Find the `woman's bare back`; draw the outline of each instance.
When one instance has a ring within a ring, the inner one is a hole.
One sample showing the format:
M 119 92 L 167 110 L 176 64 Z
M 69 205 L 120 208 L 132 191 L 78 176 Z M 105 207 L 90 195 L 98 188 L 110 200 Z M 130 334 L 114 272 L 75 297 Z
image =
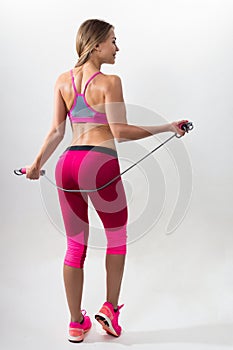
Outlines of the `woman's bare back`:
M 72 123 L 73 138 L 72 139 L 71 145 L 102 145 L 100 146 L 116 149 L 114 137 L 108 124 L 84 123 L 77 122 L 79 123 Z M 109 76 L 100 73 L 88 86 L 85 92 L 85 97 L 88 104 L 97 111 L 101 113 L 106 113 L 105 108 L 105 91 Z M 64 72 L 59 79 L 60 91 L 68 113 L 71 108 L 75 98 L 75 93 L 72 84 L 72 80 L 70 72 Z M 93 71 L 83 70 L 79 68 L 73 69 L 74 78 L 74 82 L 78 93 L 83 93 L 85 84 L 93 73 Z

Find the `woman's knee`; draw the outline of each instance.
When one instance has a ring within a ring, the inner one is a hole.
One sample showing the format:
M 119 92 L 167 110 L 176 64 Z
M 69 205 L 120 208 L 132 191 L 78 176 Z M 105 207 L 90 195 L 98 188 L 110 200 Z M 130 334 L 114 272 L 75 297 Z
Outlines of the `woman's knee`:
M 79 268 L 83 268 L 86 256 L 87 246 L 86 244 L 80 243 L 75 237 L 75 239 L 71 237 L 67 237 L 67 249 L 64 261 L 64 264 L 69 266 Z
M 123 226 L 117 229 L 113 229 L 109 230 L 110 229 L 105 229 L 105 231 L 107 239 L 107 254 L 114 254 L 125 255 L 127 251 L 127 247 L 126 249 L 127 243 L 127 229 L 126 225 Z

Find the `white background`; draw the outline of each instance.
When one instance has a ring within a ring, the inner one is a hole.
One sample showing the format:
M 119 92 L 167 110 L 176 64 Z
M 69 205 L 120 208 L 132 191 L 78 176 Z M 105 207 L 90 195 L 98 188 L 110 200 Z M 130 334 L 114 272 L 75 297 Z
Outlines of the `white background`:
M 119 75 L 122 79 L 126 103 L 145 107 L 170 121 L 186 118 L 193 121 L 196 129 L 181 141 L 189 154 L 193 175 L 188 181 L 193 183 L 192 198 L 185 218 L 172 235 L 166 235 L 166 227 L 171 211 L 168 201 L 160 218 L 156 224 L 145 236 L 129 246 L 120 302 L 125 304 L 120 320 L 125 332 L 119 339 L 113 339 L 103 334 L 96 323 L 82 346 L 88 349 L 121 349 L 129 346 L 136 349 L 221 349 L 233 347 L 232 329 L 233 321 L 233 281 L 232 188 L 233 166 L 232 158 L 233 66 L 233 2 L 229 0 L 195 0 L 95 1 L 53 0 L 29 1 L 24 0 L 1 2 L 1 121 L 1 280 L 1 349 L 68 349 L 76 346 L 67 342 L 66 333 L 69 319 L 62 279 L 62 264 L 65 247 L 65 239 L 47 215 L 40 192 L 40 182 L 30 182 L 14 176 L 13 169 L 31 163 L 39 149 L 51 123 L 53 104 L 53 86 L 58 75 L 74 66 L 77 59 L 75 49 L 75 37 L 79 25 L 88 18 L 103 19 L 113 24 L 120 49 L 114 66 L 102 66 L 102 72 Z M 105 293 L 104 250 L 90 249 L 86 263 L 86 277 L 84 291 L 83 306 L 92 317 L 104 301 Z M 174 171 L 166 175 L 168 186 L 174 177 Z M 143 114 L 141 124 L 147 124 L 151 121 Z M 134 207 L 140 207 L 140 198 L 135 196 Z M 56 203 L 56 191 L 51 189 L 51 196 Z M 133 182 L 134 171 L 127 178 Z M 133 125 L 134 117 L 129 115 L 129 120 Z M 166 149 L 159 156 L 166 157 Z

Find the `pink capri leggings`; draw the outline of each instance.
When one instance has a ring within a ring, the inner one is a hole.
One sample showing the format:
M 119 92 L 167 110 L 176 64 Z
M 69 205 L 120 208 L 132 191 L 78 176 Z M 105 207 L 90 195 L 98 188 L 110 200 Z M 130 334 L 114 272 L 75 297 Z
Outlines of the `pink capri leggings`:
M 89 197 L 103 224 L 107 240 L 107 254 L 126 254 L 126 241 L 127 237 L 126 230 L 128 215 L 126 198 L 124 188 L 120 177 L 103 189 L 96 192 L 68 192 L 58 189 L 58 194 L 67 237 L 67 249 L 64 264 L 78 268 L 83 268 L 87 248 L 89 232 L 88 207 L 88 199 Z M 121 173 L 117 156 L 117 152 L 110 148 L 99 146 L 71 146 L 60 156 L 56 168 L 56 180 L 57 186 L 70 190 L 89 189 L 94 189 L 102 186 Z

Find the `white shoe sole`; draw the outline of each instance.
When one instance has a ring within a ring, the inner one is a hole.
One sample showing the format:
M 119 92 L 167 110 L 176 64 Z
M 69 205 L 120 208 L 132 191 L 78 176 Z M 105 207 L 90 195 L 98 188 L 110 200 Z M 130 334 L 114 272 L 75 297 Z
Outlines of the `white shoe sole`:
M 68 335 L 70 336 L 68 336 L 68 340 L 73 343 L 79 343 L 83 341 L 84 339 L 84 335 L 92 328 L 88 328 L 90 329 L 85 330 L 82 335 L 77 337 L 73 336 Z
M 102 327 L 107 333 L 116 337 L 119 337 L 119 334 L 117 334 L 112 325 L 112 323 L 110 319 L 103 313 L 100 312 L 95 315 L 95 319 L 102 325 Z

